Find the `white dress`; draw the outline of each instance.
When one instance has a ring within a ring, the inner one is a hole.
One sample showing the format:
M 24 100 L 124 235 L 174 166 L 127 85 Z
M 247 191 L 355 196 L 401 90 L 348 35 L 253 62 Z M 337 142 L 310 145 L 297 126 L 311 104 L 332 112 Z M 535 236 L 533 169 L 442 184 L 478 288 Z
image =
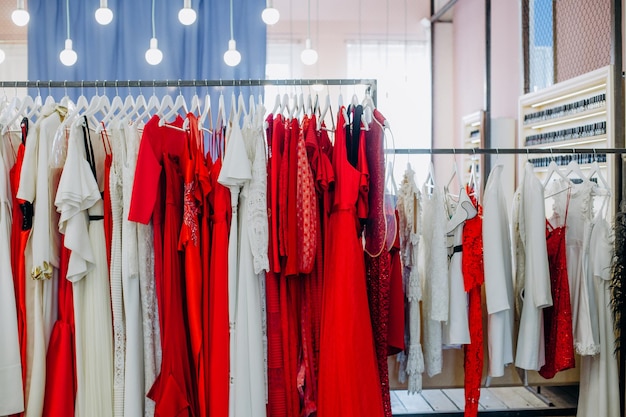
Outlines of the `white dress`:
M 127 249 L 122 246 L 122 171 L 124 139 L 123 132 L 118 129 L 110 129 L 110 142 L 112 149 L 112 162 L 110 170 L 109 181 L 112 217 L 112 231 L 110 277 L 112 311 L 113 321 L 114 361 L 113 409 L 115 417 L 124 417 L 124 394 L 126 337 L 122 285 L 122 252 Z
M 55 104 L 43 107 L 39 121 L 29 129 L 17 197 L 32 203 L 34 212 L 32 228 L 26 247 L 25 253 L 27 277 L 27 336 L 28 342 L 26 416 L 40 416 L 43 410 L 46 373 L 46 352 L 53 325 L 57 318 L 58 286 L 58 272 L 60 252 L 60 235 L 57 228 L 58 215 L 53 205 L 57 178 L 50 169 L 52 146 L 57 128 L 61 125 L 60 111 Z
M 509 223 L 507 205 L 502 187 L 501 174 L 504 166 L 498 163 L 490 173 L 484 192 L 483 203 L 483 233 L 485 288 L 488 317 L 488 351 L 489 357 L 488 376 L 497 377 L 503 376 L 505 366 L 513 362 L 513 287 L 511 253 L 511 242 L 509 232 Z
M 424 370 L 424 360 L 421 342 L 421 329 L 420 302 L 422 298 L 422 291 L 418 268 L 419 256 L 420 230 L 422 226 L 422 211 L 421 194 L 414 180 L 415 173 L 409 165 L 404 175 L 398 195 L 397 207 L 399 220 L 400 246 L 400 251 L 403 268 L 403 280 L 407 301 L 409 306 L 408 323 L 408 334 L 405 334 L 405 342 L 408 352 L 408 358 L 402 360 L 399 375 L 408 380 L 408 393 L 419 393 L 422 389 L 422 374 Z
M 84 143 L 82 119 L 71 125 L 67 157 L 57 193 L 55 203 L 60 214 L 59 228 L 65 235 L 64 245 L 71 250 L 67 277 L 73 284 L 75 327 L 77 385 L 76 410 L 76 417 L 109 417 L 113 415 L 113 351 L 110 288 L 109 281 L 103 220 L 103 203 L 100 192 L 103 181 L 103 161 L 105 152 L 99 137 L 87 138 L 87 142 L 92 144 L 95 157 L 95 165 L 97 180 L 88 161 Z
M 136 127 L 129 125 L 121 125 L 117 127 L 121 146 L 114 145 L 114 163 L 116 159 L 115 151 L 120 155 L 119 160 L 120 176 L 122 190 L 121 211 L 121 246 L 123 250 L 121 256 L 121 273 L 126 339 L 125 352 L 124 397 L 124 416 L 144 416 L 147 401 L 155 403 L 146 397 L 146 386 L 144 380 L 144 332 L 142 304 L 142 297 L 140 285 L 140 264 L 138 254 L 138 233 L 139 223 L 129 221 L 128 216 L 134 179 L 135 165 L 138 153 L 139 139 Z M 151 359 L 154 363 L 154 344 L 150 354 Z M 158 329 L 158 317 L 154 320 Z M 147 264 L 151 259 L 141 261 Z M 154 379 L 149 382 L 151 387 Z
M 143 339 L 140 355 L 143 361 L 143 381 L 138 382 L 143 385 L 144 417 L 152 417 L 155 413 L 155 402 L 146 396 L 156 379 L 161 366 L 162 355 L 158 309 L 156 294 L 154 270 L 154 254 L 153 227 L 151 222 L 147 224 L 137 223 L 128 221 L 128 217 L 140 141 L 137 124 L 124 124 L 126 151 L 126 162 L 123 167 L 124 205 L 122 240 L 124 249 L 122 258 L 123 276 L 133 277 L 136 270 L 138 275 L 138 281 L 141 304 L 141 324 Z M 127 317 L 127 332 L 133 331 L 133 320 L 129 313 Z M 126 287 L 125 293 L 129 293 L 131 298 L 136 291 Z M 129 287 L 133 285 L 133 279 L 129 278 Z M 136 236 L 133 235 L 133 224 L 136 229 Z M 132 387 L 132 382 L 126 381 L 127 386 Z
M 463 228 L 465 221 L 474 217 L 477 215 L 477 210 L 467 194 L 465 188 L 462 188 L 459 195 L 459 199 L 454 213 L 446 225 L 446 232 L 448 239 L 448 254 L 449 258 L 448 273 L 450 297 L 449 300 L 449 310 L 448 321 L 444 323 L 443 330 L 443 341 L 444 345 L 455 346 L 471 343 L 469 329 L 467 296 L 465 291 L 464 282 L 462 271 L 462 246 Z
M 429 243 L 421 246 L 423 260 L 422 264 L 424 327 L 424 338 L 423 349 L 426 373 L 431 377 L 442 372 L 442 323 L 448 320 L 449 298 L 449 292 L 445 235 L 446 218 L 442 191 L 435 186 L 431 195 L 424 186 L 422 195 L 423 215 L 422 240 Z
M 545 214 L 544 191 L 541 183 L 534 174 L 534 166 L 530 163 L 526 163 L 523 179 L 518 189 L 519 193 L 513 201 L 520 206 L 514 209 L 513 232 L 517 237 L 513 240 L 518 244 L 516 248 L 516 254 L 518 265 L 523 264 L 522 269 L 524 273 L 523 277 L 515 278 L 523 280 L 524 286 L 521 292 L 516 294 L 522 301 L 521 313 L 515 363 L 517 367 L 527 370 L 539 370 L 545 363 L 545 350 L 543 309 L 552 305 L 547 250 L 545 233 Z
M 591 295 L 594 299 L 597 310 L 597 322 L 593 324 L 599 331 L 600 352 L 594 356 L 582 356 L 580 368 L 580 385 L 577 417 L 620 417 L 620 407 L 618 365 L 614 352 L 614 335 L 613 318 L 610 305 L 611 300 L 610 279 L 610 268 L 613 249 L 610 226 L 604 218 L 601 208 L 586 229 L 583 256 L 586 260 L 585 277 L 592 286 Z
M 231 347 L 231 377 L 229 409 L 229 415 L 238 417 L 251 416 L 265 416 L 265 383 L 262 323 L 261 321 L 262 309 L 259 279 L 255 271 L 249 231 L 250 223 L 249 212 L 251 208 L 248 204 L 252 183 L 265 179 L 253 177 L 252 165 L 255 161 L 258 141 L 262 139 L 252 124 L 251 115 L 245 115 L 243 123 L 243 129 L 239 129 L 236 118 L 231 127 L 231 132 L 227 145 L 224 163 L 218 181 L 231 189 L 232 215 L 229 248 L 229 305 L 234 316 L 231 316 L 231 330 L 235 333 L 231 340 L 235 343 Z M 233 260 L 236 262 L 235 275 L 232 275 L 231 262 L 231 248 L 234 252 Z M 265 159 L 264 151 L 257 157 Z M 234 239 L 237 247 L 230 247 Z M 233 231 L 237 232 L 237 237 L 233 239 Z
M 12 203 L 9 173 L 13 157 L 8 153 L 14 150 L 0 148 L 0 332 L 1 336 L 0 341 L 0 415 L 9 415 L 22 412 L 24 408 L 24 401 L 21 360 L 13 277 L 11 265 L 11 250 L 10 246 L 12 222 Z M 9 144 L 10 138 L 1 137 L 5 146 Z

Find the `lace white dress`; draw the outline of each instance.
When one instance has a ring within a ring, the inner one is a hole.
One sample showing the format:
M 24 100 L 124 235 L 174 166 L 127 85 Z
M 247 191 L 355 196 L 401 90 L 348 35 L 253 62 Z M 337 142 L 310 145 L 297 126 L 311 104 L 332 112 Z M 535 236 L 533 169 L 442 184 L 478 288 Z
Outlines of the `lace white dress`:
M 545 363 L 545 350 L 543 309 L 552 305 L 552 301 L 545 232 L 545 215 L 544 190 L 541 183 L 534 174 L 534 166 L 528 162 L 525 167 L 523 178 L 513 202 L 518 206 L 513 208 L 513 229 L 517 263 L 518 267 L 516 279 L 523 283 L 523 287 L 515 295 L 522 303 L 515 363 L 517 367 L 527 370 L 539 370 Z M 519 274 L 522 270 L 523 275 Z
M 430 377 L 442 372 L 442 324 L 448 320 L 449 298 L 449 292 L 445 235 L 446 218 L 443 196 L 441 190 L 435 186 L 430 195 L 425 185 L 422 194 L 423 215 L 422 240 L 430 243 L 420 246 L 423 252 L 422 272 L 423 288 L 424 336 L 423 351 L 425 363 L 425 370 Z
M 65 236 L 64 244 L 71 252 L 67 275 L 67 279 L 73 283 L 73 291 L 75 326 L 77 392 L 76 403 L 76 417 L 109 417 L 113 415 L 113 350 L 110 289 L 107 263 L 103 216 L 103 202 L 100 191 L 103 187 L 104 156 L 105 152 L 100 137 L 84 138 L 82 118 L 71 126 L 67 157 L 61 177 L 55 203 L 60 214 L 59 229 Z M 97 176 L 97 181 L 86 155 L 85 143 L 91 144 L 95 158 L 93 165 Z
M 231 345 L 231 377 L 229 415 L 238 417 L 251 416 L 265 417 L 265 383 L 263 333 L 261 317 L 263 308 L 258 275 L 254 265 L 268 265 L 267 259 L 259 259 L 255 262 L 254 252 L 259 253 L 259 243 L 268 236 L 266 219 L 264 225 L 250 224 L 251 220 L 258 220 L 267 203 L 258 193 L 266 179 L 266 175 L 260 164 L 265 165 L 265 151 L 259 147 L 259 141 L 263 141 L 262 132 L 253 123 L 252 114 L 244 116 L 243 128 L 239 129 L 236 118 L 232 126 L 230 138 L 227 142 L 226 154 L 218 182 L 231 188 L 231 202 L 233 202 L 233 215 L 231 223 L 231 240 L 233 236 L 233 230 L 238 231 L 234 259 L 236 263 L 236 275 L 232 277 L 230 241 L 229 245 L 229 285 L 234 278 L 233 288 L 235 294 L 228 294 L 234 304 L 232 309 L 231 332 L 234 328 L 234 346 Z M 262 229 L 264 235 L 258 234 Z
M 112 129 L 109 133 L 112 150 L 112 161 L 109 178 L 109 187 L 112 215 L 112 233 L 111 252 L 110 277 L 112 311 L 113 323 L 114 361 L 113 409 L 115 417 L 124 417 L 124 386 L 126 338 L 123 300 L 122 287 L 122 252 L 127 249 L 122 246 L 122 211 L 123 207 L 122 172 L 124 140 L 123 132 L 119 129 Z
M 147 396 L 160 370 L 162 356 L 160 330 L 154 271 L 154 256 L 152 223 L 145 224 L 128 221 L 128 217 L 140 140 L 139 132 L 136 123 L 124 123 L 125 153 L 125 162 L 123 166 L 123 193 L 124 199 L 123 210 L 122 243 L 124 250 L 122 256 L 122 278 L 125 301 L 127 330 L 127 376 L 125 385 L 127 389 L 125 407 L 128 415 L 141 416 L 138 403 L 128 401 L 136 395 L 143 405 L 143 416 L 152 417 L 155 413 L 155 402 Z M 128 363 L 134 358 L 138 359 L 136 363 Z
M 20 350 L 17 321 L 17 317 L 13 278 L 11 264 L 11 250 L 10 245 L 11 239 L 12 213 L 11 209 L 12 203 L 9 172 L 15 160 L 11 146 L 11 138 L 4 135 L 2 145 L 0 145 L 0 332 L 2 339 L 0 346 L 0 415 L 9 415 L 22 412 L 24 408 L 24 401 Z M 19 210 L 19 206 L 13 209 Z
M 488 376 L 497 377 L 503 376 L 505 366 L 513 362 L 513 310 L 514 306 L 513 295 L 513 286 L 508 211 L 504 193 L 502 187 L 501 176 L 504 166 L 498 163 L 489 174 L 483 197 L 483 218 L 487 220 L 483 222 L 483 240 L 486 302 L 488 315 L 488 351 L 489 357 Z
M 620 413 L 618 366 L 617 360 L 614 354 L 614 337 L 613 316 L 611 311 L 610 268 L 613 250 L 613 245 L 610 227 L 605 218 L 603 210 L 609 199 L 609 195 L 603 195 L 604 200 L 601 207 L 586 228 L 583 249 L 584 270 L 587 283 L 591 285 L 590 295 L 595 300 L 596 315 L 593 324 L 599 333 L 600 352 L 594 356 L 582 356 L 580 367 L 580 385 L 577 417 L 618 417 Z
M 424 359 L 421 342 L 421 329 L 420 302 L 422 298 L 422 290 L 419 275 L 419 247 L 422 222 L 422 209 L 421 194 L 414 180 L 415 173 L 409 165 L 404 175 L 398 194 L 397 207 L 400 224 L 399 230 L 400 236 L 400 251 L 403 268 L 403 280 L 407 302 L 409 306 L 408 327 L 408 334 L 405 334 L 405 344 L 408 348 L 408 357 L 401 360 L 400 377 L 404 380 L 408 379 L 408 393 L 419 393 L 422 389 L 422 374 L 424 370 Z M 399 356 L 404 356 L 403 351 Z

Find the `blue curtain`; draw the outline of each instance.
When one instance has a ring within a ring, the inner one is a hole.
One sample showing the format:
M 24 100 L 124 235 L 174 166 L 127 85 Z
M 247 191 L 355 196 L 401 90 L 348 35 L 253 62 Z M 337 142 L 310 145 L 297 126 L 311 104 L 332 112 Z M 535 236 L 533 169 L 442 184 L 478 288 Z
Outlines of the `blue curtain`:
M 78 55 L 78 62 L 72 67 L 65 67 L 59 60 L 59 53 L 63 50 L 66 37 L 66 15 L 65 0 L 28 0 L 28 8 L 31 15 L 28 36 L 28 80 L 146 80 L 209 79 L 255 79 L 264 78 L 266 57 L 266 28 L 261 19 L 261 13 L 265 5 L 265 0 L 234 0 L 234 37 L 242 57 L 241 62 L 237 67 L 231 68 L 224 63 L 223 56 L 228 47 L 230 32 L 228 0 L 196 0 L 191 3 L 198 14 L 197 22 L 190 26 L 184 26 L 178 20 L 178 12 L 183 4 L 183 0 L 156 0 L 155 9 L 156 35 L 163 57 L 162 63 L 153 67 L 144 58 L 152 33 L 151 18 L 152 0 L 108 0 L 108 6 L 114 12 L 114 21 L 105 27 L 95 22 L 94 13 L 99 6 L 99 0 L 70 0 L 70 21 L 73 46 Z M 64 91 L 51 91 L 56 98 L 63 95 Z M 69 91 L 70 96 L 76 97 L 81 91 Z M 143 93 L 146 97 L 153 93 L 144 88 Z M 85 95 L 94 93 L 85 89 Z

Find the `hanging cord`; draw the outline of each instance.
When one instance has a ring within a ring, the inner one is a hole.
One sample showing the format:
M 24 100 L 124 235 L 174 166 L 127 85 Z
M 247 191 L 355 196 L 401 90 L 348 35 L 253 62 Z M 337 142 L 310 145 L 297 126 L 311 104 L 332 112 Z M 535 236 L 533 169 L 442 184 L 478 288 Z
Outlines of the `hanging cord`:
M 152 38 L 156 38 L 155 21 L 155 0 L 152 0 L 151 14 L 152 30 Z
M 230 39 L 233 40 L 234 40 L 233 20 L 233 0 L 230 0 Z
M 307 37 L 310 41 L 311 37 L 311 31 L 310 27 L 311 17 L 311 0 L 308 0 L 308 10 L 307 29 Z
M 67 38 L 65 39 L 70 39 L 70 19 L 69 4 L 69 0 L 66 0 L 66 20 L 67 26 L 66 24 Z

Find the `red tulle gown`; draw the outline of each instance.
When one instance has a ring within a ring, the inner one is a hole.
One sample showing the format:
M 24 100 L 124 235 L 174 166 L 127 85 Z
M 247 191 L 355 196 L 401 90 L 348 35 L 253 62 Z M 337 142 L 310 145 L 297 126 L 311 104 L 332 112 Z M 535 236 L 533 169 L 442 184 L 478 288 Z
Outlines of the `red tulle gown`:
M 327 238 L 323 294 L 318 387 L 318 417 L 379 417 L 383 416 L 382 396 L 371 325 L 366 285 L 363 247 L 360 239 L 361 231 L 360 220 L 367 216 L 368 171 L 365 154 L 365 141 L 363 133 L 350 140 L 350 145 L 357 148 L 355 166 L 348 161 L 348 144 L 344 126 L 343 108 L 339 110 L 337 121 L 338 126 L 333 153 L 333 163 L 335 174 L 335 191 Z
M 552 297 L 553 305 L 543 310 L 544 317 L 545 363 L 539 371 L 540 375 L 547 379 L 553 378 L 557 372 L 575 367 L 575 353 L 574 349 L 572 315 L 566 257 L 566 225 L 555 227 L 546 219 L 546 240 L 549 264 Z
M 464 416 L 469 417 L 477 417 L 480 394 L 480 387 L 482 378 L 484 349 L 483 344 L 483 330 L 481 298 L 481 289 L 484 279 L 483 247 L 482 232 L 482 207 L 478 205 L 478 215 L 466 221 L 463 230 L 463 247 L 462 268 L 465 290 L 468 294 L 468 314 L 471 343 L 464 346 L 464 364 L 465 374 L 464 378 L 465 396 L 465 409 Z M 468 188 L 467 192 L 476 206 L 476 200 L 472 195 L 475 190 Z

